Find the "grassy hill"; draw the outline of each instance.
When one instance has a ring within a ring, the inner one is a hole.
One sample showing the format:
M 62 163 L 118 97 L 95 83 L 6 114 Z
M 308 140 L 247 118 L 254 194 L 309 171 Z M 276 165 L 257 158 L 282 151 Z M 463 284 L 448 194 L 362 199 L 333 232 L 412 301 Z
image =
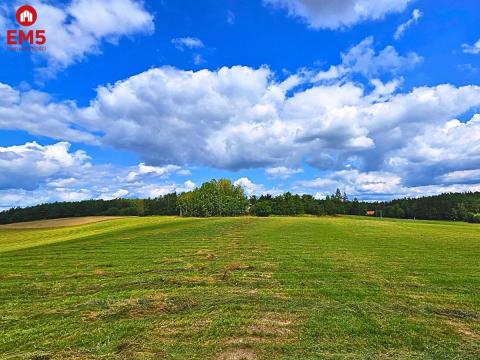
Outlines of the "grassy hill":
M 132 217 L 58 228 L 18 229 L 0 227 L 0 358 L 5 359 L 292 359 L 373 359 L 478 359 L 480 355 L 480 228 L 474 224 L 371 219 L 350 217 L 194 218 L 160 217 Z

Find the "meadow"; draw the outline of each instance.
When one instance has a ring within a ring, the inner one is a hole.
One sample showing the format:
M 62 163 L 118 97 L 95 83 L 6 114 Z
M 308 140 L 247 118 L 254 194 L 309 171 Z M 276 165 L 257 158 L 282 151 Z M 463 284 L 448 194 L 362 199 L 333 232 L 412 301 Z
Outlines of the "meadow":
M 0 227 L 0 359 L 420 359 L 480 359 L 480 225 L 465 223 L 393 220 L 341 216 L 337 217 L 248 217 L 226 218 L 132 217 L 50 228 L 48 223 L 35 228 Z

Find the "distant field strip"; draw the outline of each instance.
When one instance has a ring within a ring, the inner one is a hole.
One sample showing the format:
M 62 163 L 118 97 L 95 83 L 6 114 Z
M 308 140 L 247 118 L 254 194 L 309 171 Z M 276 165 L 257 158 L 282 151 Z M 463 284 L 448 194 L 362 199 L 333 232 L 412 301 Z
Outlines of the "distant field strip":
M 9 224 L 4 225 L 0 225 L 0 229 L 27 229 L 48 228 L 65 227 L 79 225 L 83 225 L 103 221 L 121 218 L 122 217 L 108 216 L 90 216 L 88 217 L 82 217 L 64 218 L 32 221 Z
M 94 222 L 90 221 L 85 222 L 89 225 L 67 227 L 63 226 L 57 227 L 45 227 L 41 225 L 37 229 L 28 227 L 24 228 L 13 229 L 6 226 L 0 227 L 0 253 L 3 252 L 51 244 L 55 243 L 81 239 L 95 239 L 109 234 L 112 236 L 116 233 L 121 233 L 133 230 L 138 227 L 143 228 L 147 227 L 149 224 L 155 227 L 172 223 L 177 224 L 183 221 L 189 221 L 184 219 L 171 217 L 151 218 L 146 218 L 126 217 L 128 218 L 105 219 Z M 51 224 L 50 220 L 45 220 Z
M 15 359 L 463 359 L 480 359 L 480 226 L 473 224 L 370 219 L 353 217 L 191 218 L 163 217 L 133 217 L 70 227 L 47 229 L 0 229 L 0 359 Z

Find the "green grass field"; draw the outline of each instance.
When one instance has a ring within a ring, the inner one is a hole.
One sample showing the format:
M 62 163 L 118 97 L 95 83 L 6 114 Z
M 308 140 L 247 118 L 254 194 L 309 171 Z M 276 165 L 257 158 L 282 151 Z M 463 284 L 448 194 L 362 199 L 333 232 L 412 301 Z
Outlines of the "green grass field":
M 458 223 L 398 221 L 347 217 L 251 218 L 191 219 L 168 217 L 118 219 L 70 227 L 30 229 L 0 228 L 0 359 L 480 359 L 480 225 Z

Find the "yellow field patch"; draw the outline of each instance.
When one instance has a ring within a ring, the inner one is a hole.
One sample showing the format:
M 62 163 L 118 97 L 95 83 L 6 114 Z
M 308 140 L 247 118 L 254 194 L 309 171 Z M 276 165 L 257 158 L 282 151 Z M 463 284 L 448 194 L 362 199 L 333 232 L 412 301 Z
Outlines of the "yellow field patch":
M 65 227 L 72 226 L 81 225 L 103 221 L 117 219 L 123 217 L 115 216 L 90 216 L 88 217 L 82 217 L 64 218 L 24 222 L 2 225 L 0 225 L 0 228 L 13 229 L 33 229 L 48 228 Z
M 53 220 L 47 220 L 7 225 L 0 226 L 0 253 L 9 251 L 30 248 L 50 244 L 67 241 L 114 232 L 120 232 L 139 227 L 154 225 L 160 226 L 169 223 L 186 221 L 173 217 L 151 217 L 147 218 L 137 217 L 84 217 L 80 218 L 69 218 Z M 35 223 L 39 225 L 35 228 L 30 226 Z M 51 226 L 56 223 L 58 226 Z

